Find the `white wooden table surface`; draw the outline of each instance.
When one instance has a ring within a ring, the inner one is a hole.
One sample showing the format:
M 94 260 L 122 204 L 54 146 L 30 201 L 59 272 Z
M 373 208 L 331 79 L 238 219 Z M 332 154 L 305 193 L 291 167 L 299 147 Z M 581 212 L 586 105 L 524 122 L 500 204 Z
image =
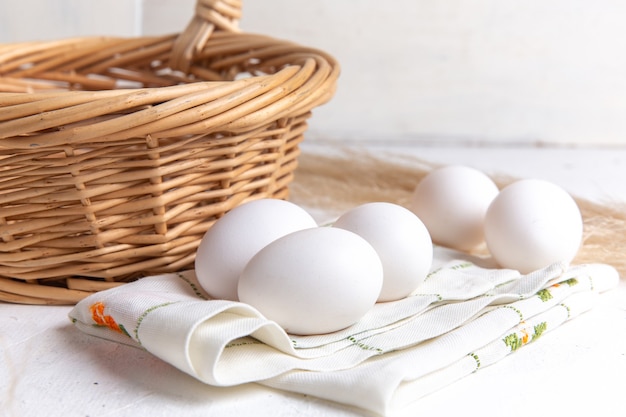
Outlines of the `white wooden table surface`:
M 349 417 L 363 415 L 363 412 L 314 398 L 284 393 L 252 384 L 233 388 L 218 388 L 206 386 L 143 351 L 84 335 L 74 328 L 67 318 L 70 307 L 30 306 L 0 303 L 0 416 L 64 416 L 68 417 L 141 416 L 294 416 Z M 623 379 L 626 374 L 626 277 L 622 277 L 619 288 L 602 295 L 597 307 L 502 360 L 418 401 L 396 415 L 403 416 L 436 415 L 455 415 L 474 416 L 497 415 L 517 416 L 558 414 L 610 416 L 626 416 Z M 523 177 L 540 177 L 556 182 L 575 195 L 599 201 L 626 201 L 626 148 L 598 149 L 420 147 L 379 143 L 372 146 L 379 151 L 410 153 L 436 163 L 466 163 L 492 174 L 497 173 Z M 319 144 L 304 145 L 304 150 L 321 149 Z

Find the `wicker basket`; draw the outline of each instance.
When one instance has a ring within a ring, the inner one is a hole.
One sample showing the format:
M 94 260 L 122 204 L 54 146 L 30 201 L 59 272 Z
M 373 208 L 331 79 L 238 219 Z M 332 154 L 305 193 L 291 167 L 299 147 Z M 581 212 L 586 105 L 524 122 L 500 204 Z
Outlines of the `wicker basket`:
M 72 304 L 95 291 L 145 276 L 191 268 L 200 238 L 217 218 L 244 201 L 261 198 L 286 198 L 311 109 L 328 101 L 334 93 L 339 68 L 334 58 L 321 51 L 258 35 L 238 33 L 237 24 L 241 9 L 241 0 L 198 0 L 195 16 L 181 35 L 132 38 L 83 38 L 46 42 L 0 45 L 0 300 L 32 304 Z

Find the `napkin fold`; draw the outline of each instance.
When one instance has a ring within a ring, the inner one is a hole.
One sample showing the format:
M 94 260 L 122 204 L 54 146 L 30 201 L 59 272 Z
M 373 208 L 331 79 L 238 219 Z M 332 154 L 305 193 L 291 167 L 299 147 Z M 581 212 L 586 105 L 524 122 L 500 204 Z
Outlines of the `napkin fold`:
M 79 302 L 68 315 L 78 329 L 88 334 L 144 349 L 201 381 L 216 386 L 229 386 L 254 382 L 288 391 L 306 394 L 362 408 L 374 413 L 385 415 L 425 395 L 495 362 L 592 307 L 599 293 L 617 285 L 619 277 L 615 269 L 602 263 L 573 266 L 555 264 L 527 275 L 505 269 L 484 268 L 467 259 L 447 260 L 442 256 L 423 284 L 410 296 L 399 301 L 377 304 L 361 321 L 346 329 L 326 335 L 300 336 L 287 334 L 275 322 L 268 320 L 252 307 L 243 303 L 211 299 L 201 288 L 193 270 L 150 277 L 94 294 Z

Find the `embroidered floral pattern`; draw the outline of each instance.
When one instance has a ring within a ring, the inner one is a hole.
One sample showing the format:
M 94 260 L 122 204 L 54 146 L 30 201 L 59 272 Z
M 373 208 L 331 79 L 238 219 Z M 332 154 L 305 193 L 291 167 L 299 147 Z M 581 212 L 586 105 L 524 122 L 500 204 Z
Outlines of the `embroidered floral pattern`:
M 553 298 L 553 297 L 549 289 L 543 289 L 538 292 L 537 291 L 537 296 L 542 300 L 540 301 L 546 302 Z
M 533 327 L 532 330 L 528 327 L 522 329 L 518 332 L 512 333 L 504 337 L 503 342 L 513 351 L 518 349 L 530 342 L 534 341 L 544 333 L 547 329 L 547 322 L 541 322 Z
M 103 302 L 97 302 L 89 307 L 92 317 L 97 326 L 106 327 L 119 333 L 124 334 L 129 337 L 130 336 L 122 325 L 120 325 L 115 321 L 113 317 L 104 313 L 105 305 Z
M 553 296 L 550 290 L 552 288 L 558 288 L 562 285 L 566 285 L 570 287 L 574 286 L 578 284 L 578 280 L 575 278 L 571 278 L 560 283 L 554 283 L 551 287 L 543 289 L 537 292 L 537 296 L 544 302 L 551 300 Z
M 571 278 L 567 280 L 562 282 L 562 284 L 565 284 L 571 287 L 577 285 L 579 283 L 577 279 L 575 278 Z

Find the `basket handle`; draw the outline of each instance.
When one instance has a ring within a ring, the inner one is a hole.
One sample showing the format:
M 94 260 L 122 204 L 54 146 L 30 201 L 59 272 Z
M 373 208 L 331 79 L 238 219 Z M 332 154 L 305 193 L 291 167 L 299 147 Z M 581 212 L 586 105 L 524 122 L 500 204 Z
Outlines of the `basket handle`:
M 170 67 L 175 70 L 179 70 L 185 73 L 189 70 L 192 61 L 197 52 L 203 49 L 214 31 L 219 30 L 234 32 L 239 32 L 238 21 L 241 16 L 242 0 L 197 0 L 195 13 L 191 20 L 185 29 L 177 38 L 173 46 L 170 61 Z

